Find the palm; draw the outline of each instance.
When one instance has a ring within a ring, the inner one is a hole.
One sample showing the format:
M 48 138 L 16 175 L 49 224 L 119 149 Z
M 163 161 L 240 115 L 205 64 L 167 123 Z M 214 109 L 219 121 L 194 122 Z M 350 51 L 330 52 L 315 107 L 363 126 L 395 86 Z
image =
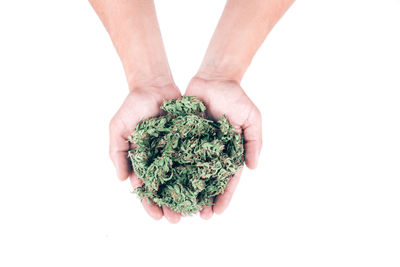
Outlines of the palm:
M 248 117 L 254 112 L 258 112 L 256 107 L 247 96 L 241 87 L 237 83 L 229 81 L 209 81 L 197 79 L 194 79 L 189 86 L 186 92 L 186 95 L 194 95 L 203 101 L 206 105 L 208 114 L 211 118 L 215 119 L 225 114 L 229 119 L 231 123 L 235 128 L 240 129 L 244 126 Z
M 116 168 L 118 177 L 122 180 L 126 180 L 128 176 L 134 188 L 141 186 L 141 182 L 131 168 L 128 159 L 127 154 L 130 148 L 130 144 L 126 141 L 128 137 L 134 130 L 138 122 L 152 116 L 156 116 L 160 114 L 160 106 L 164 100 L 180 97 L 180 92 L 175 86 L 159 87 L 150 87 L 143 88 L 136 88 L 128 95 L 120 108 L 111 121 L 110 126 L 110 156 Z M 179 221 L 180 216 L 166 207 L 160 208 L 153 204 L 149 204 L 145 199 L 141 202 L 149 215 L 155 219 L 160 219 L 164 214 L 169 221 L 174 222 Z
M 160 106 L 165 99 L 175 98 L 180 96 L 179 91 L 173 91 L 167 90 L 158 92 L 150 91 L 147 89 L 136 89 L 129 94 L 120 108 L 113 118 L 111 122 L 110 129 L 117 132 L 125 137 L 131 134 L 135 128 L 137 123 L 141 120 L 153 116 L 159 115 L 160 111 Z
M 237 131 L 244 134 L 245 144 L 245 151 L 246 165 L 250 168 L 256 168 L 258 157 L 261 147 L 261 116 L 258 109 L 248 97 L 238 83 L 231 81 L 209 80 L 194 78 L 189 85 L 186 91 L 186 95 L 191 96 L 195 96 L 204 102 L 207 107 L 207 115 L 214 119 L 216 119 L 222 115 L 226 115 L 231 123 Z M 213 207 L 208 207 L 201 211 L 202 218 L 210 218 L 213 212 L 222 213 L 228 205 L 239 180 L 242 169 L 237 174 L 232 177 L 223 195 L 218 196 Z

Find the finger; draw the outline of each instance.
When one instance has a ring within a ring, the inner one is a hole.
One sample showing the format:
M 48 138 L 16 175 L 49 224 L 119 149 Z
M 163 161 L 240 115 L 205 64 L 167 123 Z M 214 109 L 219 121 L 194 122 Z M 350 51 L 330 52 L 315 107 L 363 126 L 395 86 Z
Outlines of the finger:
M 213 214 L 213 211 L 212 206 L 207 206 L 203 208 L 200 212 L 200 217 L 205 220 L 207 220 L 211 218 Z
M 259 155 L 261 150 L 262 144 L 262 127 L 261 114 L 256 107 L 251 113 L 246 123 L 243 127 L 245 145 L 245 158 L 246 166 L 251 169 L 255 169 L 258 164 Z
M 159 207 L 151 201 L 150 200 L 150 205 L 147 201 L 147 199 L 143 199 L 142 201 L 142 205 L 148 214 L 153 218 L 157 220 L 161 219 L 163 215 L 163 213 L 160 207 Z M 132 172 L 129 178 L 132 186 L 135 189 L 143 185 L 143 181 L 140 179 L 138 177 L 135 173 Z
M 117 123 L 115 123 L 113 119 L 110 124 L 110 146 L 109 150 L 111 159 L 116 169 L 117 175 L 120 180 L 126 180 L 130 174 L 131 170 L 128 159 L 127 153 L 129 149 L 129 144 L 124 137 L 120 134 L 119 130 L 120 128 Z
M 142 200 L 142 204 L 147 213 L 154 219 L 156 220 L 160 220 L 163 216 L 163 212 L 162 209 L 155 204 L 150 199 L 148 203 L 147 197 Z
M 224 212 L 224 211 L 228 206 L 232 198 L 234 192 L 238 184 L 243 168 L 239 168 L 241 169 L 230 179 L 224 192 L 224 193 L 216 197 L 215 205 L 213 206 L 213 210 L 216 214 L 220 214 Z
M 164 205 L 163 206 L 163 210 L 165 218 L 171 223 L 174 224 L 178 223 L 180 221 L 181 215 L 178 213 L 173 211 L 168 207 Z
M 111 158 L 114 165 L 116 169 L 117 177 L 122 181 L 126 180 L 129 176 L 130 172 L 130 167 L 128 163 L 127 157 L 127 153 L 116 151 L 111 154 Z
M 143 185 L 143 181 L 140 179 L 138 177 L 135 173 L 132 172 L 129 178 L 130 178 L 130 180 L 131 184 L 134 189 Z

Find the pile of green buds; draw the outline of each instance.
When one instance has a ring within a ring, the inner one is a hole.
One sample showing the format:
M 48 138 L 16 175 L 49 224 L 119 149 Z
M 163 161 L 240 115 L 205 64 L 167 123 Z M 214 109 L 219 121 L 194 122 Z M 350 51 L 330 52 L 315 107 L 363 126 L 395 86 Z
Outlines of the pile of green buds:
M 158 206 L 166 205 L 174 211 L 184 215 L 192 215 L 207 206 L 212 205 L 214 197 L 223 193 L 231 176 L 235 174 L 243 164 L 244 160 L 243 138 L 235 131 L 224 115 L 216 121 L 207 118 L 205 114 L 206 108 L 202 102 L 193 97 L 185 96 L 175 100 L 164 101 L 161 107 L 167 114 L 145 120 L 138 123 L 135 130 L 128 140 L 134 144 L 134 148 L 130 150 L 128 154 L 134 171 L 139 179 L 143 181 L 143 185 L 134 190 L 141 199 L 151 200 Z

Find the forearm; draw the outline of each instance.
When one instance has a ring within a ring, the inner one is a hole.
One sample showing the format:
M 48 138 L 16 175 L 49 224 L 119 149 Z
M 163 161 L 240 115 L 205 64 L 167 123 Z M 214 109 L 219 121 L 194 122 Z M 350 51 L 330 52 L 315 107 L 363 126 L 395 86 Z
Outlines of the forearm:
M 224 79 L 240 81 L 251 61 L 254 55 L 268 34 L 276 23 L 295 0 L 250 0 L 246 1 L 240 0 L 228 0 L 221 18 L 208 48 L 204 59 L 198 72 L 198 76 L 203 77 L 211 77 L 217 79 Z
M 124 68 L 130 88 L 139 84 L 147 84 L 151 82 L 155 82 L 161 85 L 172 82 L 172 78 L 163 44 L 157 19 L 153 0 L 89 0 L 107 30 L 118 53 Z

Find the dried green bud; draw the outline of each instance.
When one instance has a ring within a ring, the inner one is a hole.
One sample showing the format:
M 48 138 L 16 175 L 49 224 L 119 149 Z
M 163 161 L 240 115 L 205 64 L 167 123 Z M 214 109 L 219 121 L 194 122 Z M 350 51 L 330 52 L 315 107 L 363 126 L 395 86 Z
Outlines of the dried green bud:
M 194 97 L 185 96 L 178 99 L 165 101 L 161 107 L 168 114 L 141 121 L 136 127 L 135 132 L 129 138 L 129 142 L 136 144 L 135 148 L 130 150 L 128 154 L 134 171 L 144 183 L 134 191 L 141 197 L 150 199 L 159 206 L 166 205 L 176 212 L 190 215 L 200 210 L 205 206 L 212 205 L 214 197 L 223 193 L 230 178 L 243 165 L 244 157 L 243 140 L 241 136 L 234 132 L 226 117 L 222 116 L 216 122 L 205 117 L 204 113 L 206 109 L 203 103 Z

